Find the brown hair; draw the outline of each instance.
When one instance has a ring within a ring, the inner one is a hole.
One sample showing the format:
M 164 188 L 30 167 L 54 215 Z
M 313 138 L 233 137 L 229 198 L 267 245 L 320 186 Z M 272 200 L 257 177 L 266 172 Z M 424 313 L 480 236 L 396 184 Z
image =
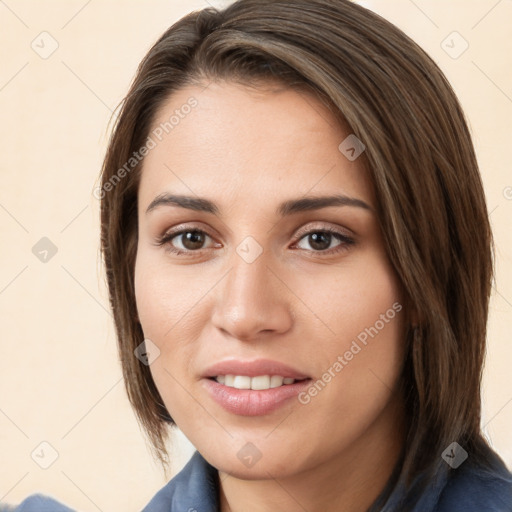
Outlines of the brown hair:
M 489 295 L 493 275 L 492 238 L 482 185 L 470 135 L 460 106 L 446 78 L 431 58 L 400 30 L 376 14 L 346 0 L 240 0 L 221 11 L 210 8 L 188 14 L 168 29 L 147 53 L 124 100 L 111 137 L 102 170 L 101 207 L 101 242 L 127 394 L 159 460 L 166 465 L 167 422 L 173 424 L 152 379 L 149 369 L 134 356 L 134 349 L 145 339 L 137 317 L 134 290 L 134 270 L 137 241 L 137 194 L 142 162 L 136 165 L 112 186 L 112 179 L 146 140 L 158 110 L 171 94 L 188 84 L 200 84 L 223 79 L 246 84 L 278 83 L 315 94 L 367 147 L 362 157 L 372 176 L 378 202 L 378 215 L 387 250 L 408 299 L 407 311 L 417 313 L 418 323 L 414 336 L 412 325 L 407 333 L 403 380 L 409 424 L 402 470 L 409 483 L 421 470 L 435 471 L 443 450 L 455 440 L 476 460 L 485 463 L 480 423 L 480 383 L 484 357 Z

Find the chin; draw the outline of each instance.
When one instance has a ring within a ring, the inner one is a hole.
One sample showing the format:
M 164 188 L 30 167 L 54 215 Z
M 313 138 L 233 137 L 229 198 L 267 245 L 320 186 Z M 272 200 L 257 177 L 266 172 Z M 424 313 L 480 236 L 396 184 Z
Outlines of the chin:
M 280 444 L 259 442 L 256 439 L 254 443 L 244 440 L 233 440 L 228 446 L 216 445 L 213 449 L 211 446 L 204 451 L 198 446 L 198 450 L 209 463 L 220 471 L 228 474 L 233 477 L 245 480 L 265 480 L 271 478 L 284 478 L 305 470 L 303 466 L 303 457 L 297 458 L 297 451 L 292 449 L 284 443 Z

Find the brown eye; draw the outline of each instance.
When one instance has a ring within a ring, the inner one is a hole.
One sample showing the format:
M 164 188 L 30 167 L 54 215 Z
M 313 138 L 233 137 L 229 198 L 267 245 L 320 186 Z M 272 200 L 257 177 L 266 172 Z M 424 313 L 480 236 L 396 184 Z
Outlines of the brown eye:
M 336 252 L 354 243 L 354 241 L 345 235 L 334 230 L 328 229 L 317 230 L 306 232 L 300 239 L 297 245 L 302 249 L 309 250 L 313 249 L 313 252 Z M 310 248 L 300 245 L 305 239 Z M 339 243 L 332 245 L 333 239 Z
M 195 231 L 189 231 L 183 232 L 179 235 L 181 238 L 181 242 L 185 249 L 190 250 L 196 250 L 201 248 L 204 243 L 206 234 L 204 232 L 193 230 Z
M 211 237 L 201 230 L 195 229 L 182 229 L 181 231 L 168 233 L 158 240 L 157 245 L 166 245 L 169 251 L 178 254 L 183 254 L 189 252 L 195 252 L 203 249 L 207 239 L 211 239 Z
M 322 251 L 328 249 L 329 249 L 333 237 L 330 233 L 320 232 L 311 233 L 307 236 L 308 242 L 313 249 Z

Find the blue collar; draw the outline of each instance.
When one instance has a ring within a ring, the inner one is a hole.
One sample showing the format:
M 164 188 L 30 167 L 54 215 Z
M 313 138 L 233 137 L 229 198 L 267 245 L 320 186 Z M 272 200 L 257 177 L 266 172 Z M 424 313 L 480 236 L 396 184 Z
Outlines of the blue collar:
M 512 512 L 512 476 L 499 456 L 490 448 L 486 447 L 489 457 L 493 462 L 493 469 L 487 470 L 473 464 L 470 458 L 458 468 L 454 470 L 442 461 L 438 466 L 435 476 L 422 492 L 415 491 L 424 476 L 417 477 L 409 491 L 406 491 L 402 481 L 396 481 L 400 464 L 397 465 L 386 487 L 367 512 L 483 512 Z M 218 471 L 204 459 L 196 450 L 184 468 L 155 495 L 142 512 L 219 512 L 219 482 Z M 385 495 L 390 496 L 383 504 Z
M 218 512 L 219 506 L 218 490 L 219 486 L 217 469 L 212 466 L 203 458 L 199 452 L 195 451 L 192 457 L 180 472 L 154 496 L 142 512 Z

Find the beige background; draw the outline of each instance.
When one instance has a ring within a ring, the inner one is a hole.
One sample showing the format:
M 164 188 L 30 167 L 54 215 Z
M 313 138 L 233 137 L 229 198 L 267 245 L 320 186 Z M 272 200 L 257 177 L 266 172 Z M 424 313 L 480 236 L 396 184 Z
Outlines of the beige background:
M 174 0 L 138 2 L 89 0 L 32 2 L 21 0 L 0 0 L 0 40 L 2 59 L 0 69 L 1 152 L 0 229 L 3 247 L 0 274 L 1 347 L 0 368 L 0 500 L 15 503 L 34 492 L 49 494 L 81 511 L 140 510 L 167 481 L 157 465 L 153 462 L 125 395 L 99 255 L 98 202 L 92 195 L 106 144 L 107 125 L 111 112 L 126 92 L 137 65 L 156 38 L 176 20 L 189 11 L 225 2 L 208 0 Z M 484 379 L 483 424 L 490 441 L 512 468 L 512 394 L 510 326 L 512 318 L 512 174 L 511 170 L 512 98 L 512 42 L 509 31 L 512 24 L 512 0 L 377 0 L 361 2 L 399 26 L 431 54 L 448 76 L 460 98 L 471 125 L 481 166 L 497 248 L 497 285 L 491 305 L 488 353 Z M 193 448 L 180 433 L 173 448 L 173 474 L 183 467 Z M 45 264 L 32 253 L 32 248 L 42 237 L 48 237 L 58 250 Z M 37 464 L 49 461 L 53 449 L 59 456 L 46 470 Z M 457 58 L 452 58 L 463 49 L 467 41 L 469 48 Z M 57 50 L 49 56 L 43 54 L 58 44 Z

